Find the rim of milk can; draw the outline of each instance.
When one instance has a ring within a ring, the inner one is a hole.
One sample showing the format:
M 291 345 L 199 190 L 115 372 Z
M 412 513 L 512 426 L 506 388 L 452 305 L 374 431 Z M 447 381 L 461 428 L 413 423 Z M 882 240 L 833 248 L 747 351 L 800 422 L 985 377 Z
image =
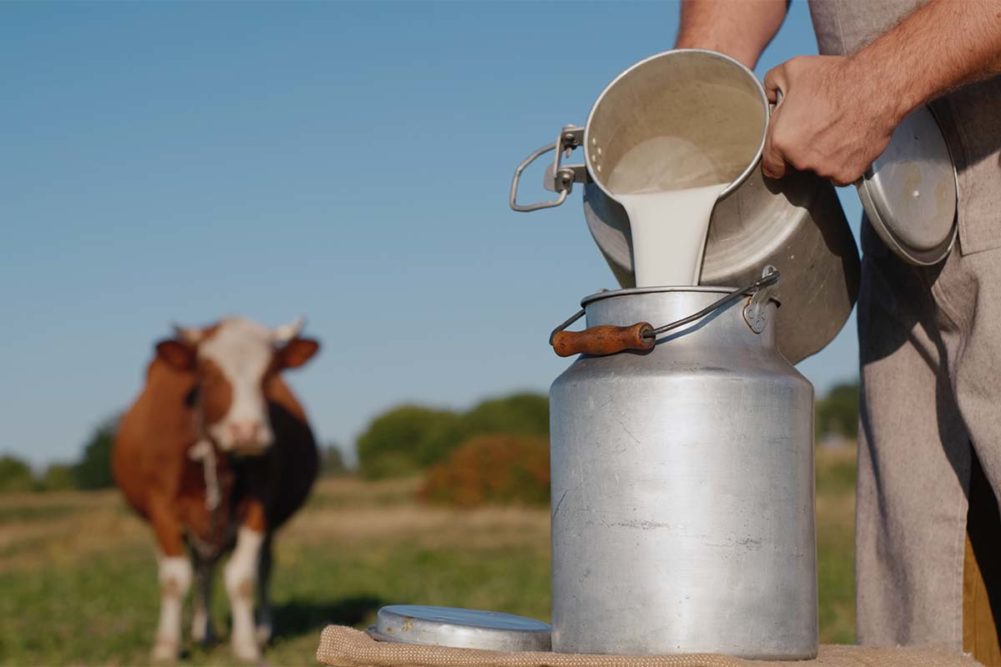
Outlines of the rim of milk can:
M 585 297 L 581 302 L 581 309 L 554 329 L 550 335 L 549 342 L 558 356 L 565 357 L 581 353 L 596 356 L 606 356 L 629 350 L 643 352 L 653 350 L 659 335 L 697 321 L 746 297 L 742 312 L 743 319 L 753 333 L 760 334 L 765 331 L 768 319 L 766 307 L 769 303 L 780 306 L 780 301 L 772 294 L 781 274 L 774 266 L 766 264 L 759 279 L 747 286 L 733 289 L 716 286 L 654 286 L 599 292 Z M 623 326 L 599 325 L 579 331 L 567 331 L 568 327 L 585 315 L 590 304 L 604 299 L 658 293 L 699 293 L 724 295 L 695 313 L 660 326 L 655 326 L 645 321 Z
M 612 290 L 602 290 L 583 297 L 580 302 L 581 307 L 597 301 L 620 296 L 656 293 L 691 292 L 725 294 L 730 294 L 738 291 L 742 293 L 748 291 L 749 287 L 737 288 L 730 286 L 696 285 L 694 286 L 652 286 L 633 288 L 624 288 Z M 769 296 L 770 300 L 780 303 L 779 299 L 774 296 Z
M 677 54 L 698 53 L 733 65 L 741 70 L 753 84 L 762 103 L 764 114 L 764 121 L 758 146 L 753 158 L 743 171 L 720 194 L 716 200 L 725 198 L 740 186 L 760 163 L 767 135 L 771 108 L 764 87 L 751 70 L 734 58 L 713 50 L 696 48 L 686 48 L 684 49 L 673 49 L 655 54 L 635 63 L 615 77 L 601 92 L 590 110 L 585 124 L 583 145 L 585 156 L 585 161 L 592 180 L 605 194 L 617 201 L 616 195 L 607 188 L 598 172 L 590 167 L 591 128 L 595 113 L 611 90 L 637 70 L 656 60 L 673 56 Z

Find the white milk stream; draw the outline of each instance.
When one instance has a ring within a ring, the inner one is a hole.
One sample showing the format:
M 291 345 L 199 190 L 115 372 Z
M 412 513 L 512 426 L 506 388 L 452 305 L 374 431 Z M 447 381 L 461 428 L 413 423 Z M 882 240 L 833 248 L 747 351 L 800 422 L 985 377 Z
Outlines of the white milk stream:
M 657 137 L 635 146 L 622 157 L 608 179 L 609 189 L 627 211 L 631 229 L 636 287 L 697 285 L 700 279 L 705 245 L 711 214 L 719 194 L 727 187 L 728 183 L 702 184 L 713 183 L 719 178 L 712 164 L 693 144 L 674 137 Z
M 637 287 L 695 285 L 699 283 L 706 239 L 712 210 L 719 195 L 725 188 L 726 183 L 695 188 L 623 195 L 616 196 L 628 213 L 632 233 L 634 273 Z

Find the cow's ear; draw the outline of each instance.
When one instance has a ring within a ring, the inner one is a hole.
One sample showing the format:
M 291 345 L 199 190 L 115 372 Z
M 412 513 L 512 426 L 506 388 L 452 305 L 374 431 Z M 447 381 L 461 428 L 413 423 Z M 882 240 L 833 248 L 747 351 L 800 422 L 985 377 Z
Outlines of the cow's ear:
M 291 340 L 279 350 L 276 353 L 276 360 L 279 368 L 296 368 L 301 366 L 314 356 L 321 344 L 315 339 L 295 337 Z
M 167 339 L 158 342 L 156 345 L 156 352 L 157 356 L 171 367 L 179 371 L 189 371 L 194 370 L 196 363 L 196 351 L 195 347 L 180 341 L 173 339 Z

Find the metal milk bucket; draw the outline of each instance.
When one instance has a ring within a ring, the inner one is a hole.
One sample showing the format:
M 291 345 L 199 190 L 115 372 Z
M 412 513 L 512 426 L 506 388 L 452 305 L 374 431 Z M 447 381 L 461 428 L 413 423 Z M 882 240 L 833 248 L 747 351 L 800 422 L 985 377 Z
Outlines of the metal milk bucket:
M 778 349 L 794 364 L 828 345 L 847 320 L 857 296 L 859 273 L 858 251 L 832 184 L 805 171 L 777 181 L 764 179 L 758 166 L 768 123 L 768 102 L 760 83 L 748 69 L 731 58 L 713 51 L 686 49 L 657 54 L 632 66 L 610 83 L 595 102 L 585 127 L 565 126 L 554 143 L 538 149 L 517 167 L 508 200 L 514 211 L 531 211 L 563 204 L 576 182 L 584 184 L 584 211 L 589 230 L 621 286 L 633 288 L 632 243 L 628 216 L 614 195 L 624 185 L 608 180 L 622 156 L 641 142 L 668 136 L 701 149 L 674 163 L 658 162 L 649 177 L 680 188 L 729 182 L 712 214 L 700 284 L 732 286 L 752 282 L 764 264 L 774 265 L 784 274 L 783 287 L 778 296 L 784 306 L 777 315 Z M 555 200 L 523 205 L 516 200 L 520 177 L 527 165 L 550 151 L 557 152 L 544 180 L 546 187 L 559 193 Z M 567 165 L 561 161 L 578 147 L 584 148 L 585 164 Z M 634 181 L 626 187 L 643 187 Z
M 614 654 L 724 653 L 748 658 L 804 659 L 816 656 L 818 636 L 813 457 L 813 388 L 775 348 L 776 303 L 769 295 L 779 274 L 768 273 L 749 287 L 732 291 L 713 287 L 627 289 L 596 294 L 582 300 L 588 327 L 584 332 L 565 332 L 573 317 L 555 331 L 551 342 L 561 356 L 584 352 L 550 387 L 552 504 L 552 648 L 559 652 Z

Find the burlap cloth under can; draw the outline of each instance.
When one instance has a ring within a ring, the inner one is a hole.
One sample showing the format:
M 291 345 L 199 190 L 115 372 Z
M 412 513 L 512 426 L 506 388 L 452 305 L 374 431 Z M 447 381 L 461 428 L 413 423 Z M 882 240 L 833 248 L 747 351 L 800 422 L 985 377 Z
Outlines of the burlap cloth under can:
M 649 656 L 618 656 L 532 652 L 514 653 L 375 641 L 364 632 L 348 627 L 330 625 L 323 630 L 316 658 L 322 664 L 334 667 L 644 667 L 941 667 L 969 667 L 980 664 L 967 656 L 928 648 L 877 648 L 835 645 L 821 646 L 817 659 L 806 661 L 756 661 L 712 654 L 700 654 Z

